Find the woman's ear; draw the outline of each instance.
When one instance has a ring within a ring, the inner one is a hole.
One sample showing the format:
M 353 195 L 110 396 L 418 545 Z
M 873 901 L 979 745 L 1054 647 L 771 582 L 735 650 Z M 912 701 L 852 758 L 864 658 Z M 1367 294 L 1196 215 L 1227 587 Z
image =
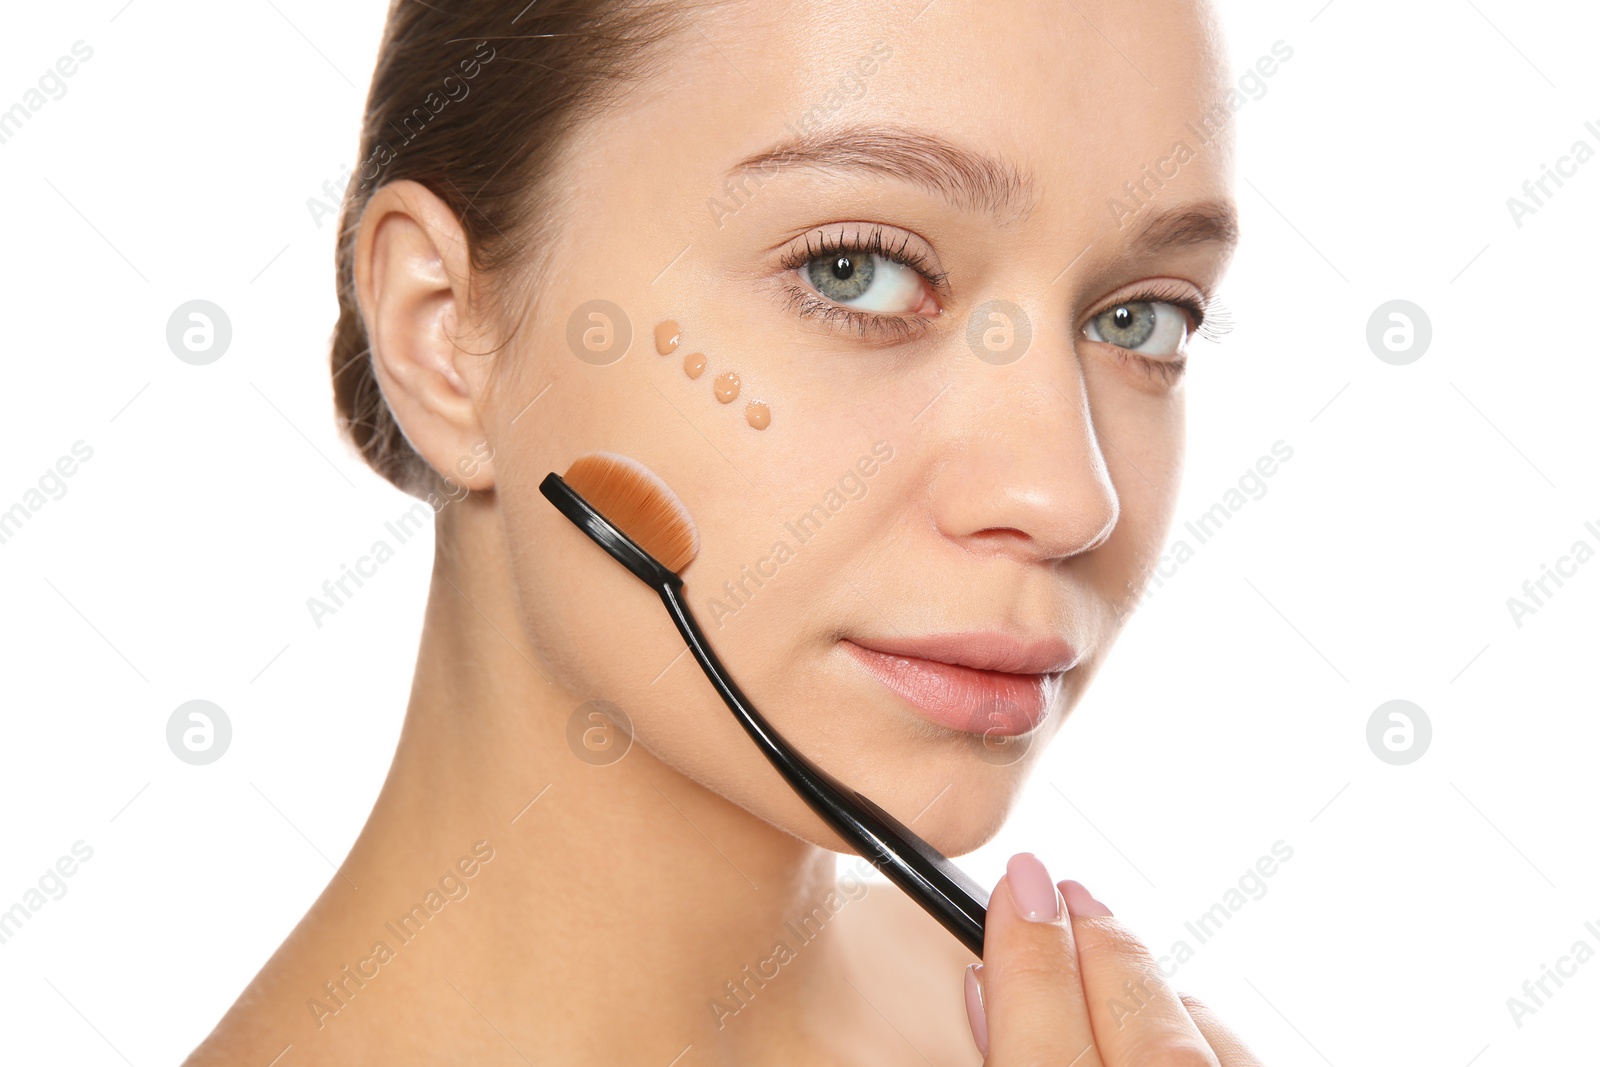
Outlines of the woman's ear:
M 478 406 L 488 392 L 489 355 L 475 353 L 475 329 L 469 292 L 470 266 L 466 233 L 451 208 L 422 184 L 404 179 L 381 186 L 369 200 L 359 221 L 354 268 L 357 300 L 364 320 L 377 382 L 407 441 L 439 474 L 468 489 L 488 489 L 494 485 L 493 468 Z

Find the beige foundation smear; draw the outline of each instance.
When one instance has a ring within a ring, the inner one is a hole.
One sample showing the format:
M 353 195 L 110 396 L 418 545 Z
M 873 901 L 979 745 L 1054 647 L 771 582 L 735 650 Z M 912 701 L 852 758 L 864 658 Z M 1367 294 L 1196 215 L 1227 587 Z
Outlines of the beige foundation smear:
M 684 358 L 683 367 L 685 374 L 691 379 L 697 379 L 705 369 L 707 362 L 706 357 L 700 353 L 691 353 Z
M 738 396 L 740 389 L 740 379 L 736 372 L 728 371 L 717 376 L 714 381 L 714 392 L 718 401 L 724 404 L 731 403 Z
M 759 401 L 752 401 L 746 406 L 745 413 L 748 424 L 755 429 L 763 430 L 769 426 L 771 418 L 770 409 L 766 403 Z
M 678 347 L 681 335 L 680 327 L 675 321 L 667 320 L 656 326 L 654 331 L 655 343 L 658 353 L 662 355 L 668 355 Z

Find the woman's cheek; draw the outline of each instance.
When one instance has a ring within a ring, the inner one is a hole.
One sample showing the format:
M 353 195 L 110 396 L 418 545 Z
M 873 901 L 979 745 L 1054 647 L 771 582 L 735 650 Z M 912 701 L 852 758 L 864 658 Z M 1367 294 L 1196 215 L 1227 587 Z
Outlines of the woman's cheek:
M 1142 586 L 1164 552 L 1174 516 L 1183 467 L 1186 414 L 1185 392 L 1181 383 L 1169 392 L 1152 392 L 1131 387 L 1122 376 L 1125 369 L 1108 365 L 1094 353 L 1086 353 L 1082 359 L 1090 406 L 1102 452 L 1119 500 L 1119 518 L 1112 536 L 1094 555 L 1093 580 L 1104 600 L 1120 614 Z

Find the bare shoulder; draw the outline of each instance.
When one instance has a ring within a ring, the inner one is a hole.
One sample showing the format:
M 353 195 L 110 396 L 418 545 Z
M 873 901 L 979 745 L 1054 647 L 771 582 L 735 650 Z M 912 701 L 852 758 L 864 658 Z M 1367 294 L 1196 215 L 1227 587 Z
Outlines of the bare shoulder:
M 934 1065 L 975 1065 L 981 1062 L 972 1041 L 965 1013 L 964 968 L 978 959 L 901 889 L 877 877 L 864 881 L 867 891 L 839 913 L 861 994 Z

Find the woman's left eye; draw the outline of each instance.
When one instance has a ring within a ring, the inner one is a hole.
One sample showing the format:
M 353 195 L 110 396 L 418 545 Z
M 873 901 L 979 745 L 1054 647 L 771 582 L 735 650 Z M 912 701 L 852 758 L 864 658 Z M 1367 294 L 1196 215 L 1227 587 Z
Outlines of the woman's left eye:
M 1122 302 L 1093 317 L 1084 330 L 1089 339 L 1111 344 L 1151 358 L 1174 358 L 1182 356 L 1192 327 L 1192 317 L 1187 309 L 1166 301 L 1135 301 Z
M 922 275 L 910 266 L 878 253 L 859 249 L 848 249 L 816 257 L 805 264 L 801 271 L 820 295 L 835 303 L 861 311 L 889 314 L 908 314 L 915 311 L 926 299 L 926 287 Z

